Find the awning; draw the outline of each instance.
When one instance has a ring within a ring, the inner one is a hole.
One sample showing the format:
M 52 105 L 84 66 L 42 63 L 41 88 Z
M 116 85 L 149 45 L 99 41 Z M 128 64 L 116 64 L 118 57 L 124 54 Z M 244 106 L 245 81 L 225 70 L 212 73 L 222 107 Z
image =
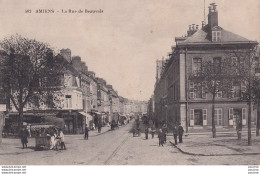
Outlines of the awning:
M 90 114 L 83 112 L 77 112 L 84 116 L 88 118 L 91 118 L 92 116 Z

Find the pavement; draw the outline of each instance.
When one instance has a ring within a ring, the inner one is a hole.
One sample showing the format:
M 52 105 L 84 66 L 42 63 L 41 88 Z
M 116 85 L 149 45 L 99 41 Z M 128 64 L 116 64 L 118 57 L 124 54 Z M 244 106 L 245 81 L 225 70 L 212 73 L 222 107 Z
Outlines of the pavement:
M 27 149 L 23 149 L 23 151 L 20 150 L 22 149 L 21 140 L 18 138 L 8 137 L 10 138 L 3 138 L 2 142 L 0 145 L 0 156 L 3 155 L 15 155 L 27 153 L 34 151 L 35 146 L 35 139 L 34 137 L 28 138 L 28 147 Z M 96 129 L 92 131 L 89 131 L 89 138 L 98 136 L 109 132 L 112 131 L 110 127 L 106 126 L 101 128 L 101 133 L 98 133 L 98 130 Z M 65 137 L 65 139 L 72 137 L 77 136 L 77 137 L 82 136 L 82 138 L 84 138 L 84 134 L 76 134 L 78 135 L 72 134 L 66 134 Z M 119 126 L 119 127 L 123 127 L 126 125 L 121 125 L 123 126 Z M 114 131 L 116 131 L 115 129 Z
M 132 125 L 125 125 L 127 126 L 122 126 L 117 130 L 111 131 L 109 127 L 103 127 L 101 133 L 99 133 L 95 130 L 89 132 L 90 141 L 84 140 L 84 134 L 74 135 L 65 135 L 65 139 L 67 150 L 65 151 L 34 151 L 35 139 L 33 138 L 29 138 L 28 149 L 22 149 L 20 139 L 14 138 L 4 138 L 3 142 L 0 146 L 0 163 L 5 164 L 28 164 L 32 165 L 37 164 L 73 164 L 94 165 L 98 164 L 113 165 L 138 165 L 143 164 L 150 165 L 196 165 L 200 164 L 207 165 L 246 165 L 250 164 L 252 165 L 259 164 L 260 150 L 260 137 L 252 133 L 252 146 L 247 146 L 247 132 L 242 131 L 242 139 L 237 141 L 236 133 L 232 131 L 217 132 L 217 137 L 213 139 L 210 132 L 202 134 L 186 134 L 183 138 L 183 143 L 174 144 L 172 135 L 168 133 L 167 142 L 164 147 L 159 147 L 157 135 L 152 140 L 150 133 L 147 141 L 142 133 L 141 137 L 133 137 L 129 131 Z M 140 124 L 142 128 L 145 127 Z
M 200 134 L 187 134 L 183 138 L 183 143 L 179 143 L 175 146 L 173 138 L 170 138 L 170 143 L 181 152 L 188 155 L 203 156 L 221 156 L 252 155 L 260 155 L 260 136 L 256 137 L 256 135 L 252 133 L 252 145 L 248 147 L 248 143 L 247 134 L 248 133 L 242 132 L 242 136 L 241 140 L 238 140 L 237 137 L 236 133 L 232 132 L 230 132 L 223 134 L 224 133 L 219 133 L 216 138 L 213 138 L 207 134 L 202 135 Z M 172 136 L 167 136 L 168 138 Z

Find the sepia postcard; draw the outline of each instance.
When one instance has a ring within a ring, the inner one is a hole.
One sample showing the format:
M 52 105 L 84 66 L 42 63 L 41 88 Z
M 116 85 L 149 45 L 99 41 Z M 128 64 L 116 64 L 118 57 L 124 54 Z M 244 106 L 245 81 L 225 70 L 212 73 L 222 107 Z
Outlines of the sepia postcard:
M 26 166 L 91 166 L 95 165 L 132 166 L 182 166 L 181 172 L 199 172 L 201 169 L 183 170 L 185 166 L 235 166 L 234 170 L 239 173 L 239 166 L 246 166 L 245 171 L 254 174 L 259 174 L 260 150 L 260 99 L 260 1 L 256 0 L 160 0 L 133 0 L 129 1 L 107 0 L 0 0 L 0 157 L 1 173 L 8 172 L 26 173 Z M 213 171 L 213 167 L 205 169 Z M 66 174 L 66 169 L 61 171 Z

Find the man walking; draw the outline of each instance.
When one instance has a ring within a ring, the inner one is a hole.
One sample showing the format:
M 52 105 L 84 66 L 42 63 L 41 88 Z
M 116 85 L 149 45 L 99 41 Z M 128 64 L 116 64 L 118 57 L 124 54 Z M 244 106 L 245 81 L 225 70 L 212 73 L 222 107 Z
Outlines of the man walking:
M 148 139 L 148 127 L 146 127 L 145 130 L 145 139 Z
M 84 139 L 88 140 L 89 132 L 88 126 L 86 124 L 85 130 L 85 134 Z
M 166 143 L 166 137 L 168 130 L 167 132 L 167 127 L 165 123 L 162 128 L 162 130 L 164 137 L 164 143 Z
M 178 129 L 179 143 L 182 143 L 182 138 L 184 131 L 183 126 L 182 128 L 181 124 L 179 124 Z
M 154 124 L 151 129 L 152 140 L 154 137 L 155 131 Z
M 177 144 L 177 139 L 178 133 L 178 129 L 176 125 L 174 125 L 173 128 L 173 135 L 175 143 L 176 146 Z
M 20 133 L 21 142 L 23 147 L 23 150 L 25 146 L 27 149 L 28 138 L 29 134 L 26 128 L 24 127 L 23 127 Z
M 164 141 L 164 136 L 161 129 L 159 129 L 158 134 L 159 142 L 159 146 L 162 145 L 163 147 Z

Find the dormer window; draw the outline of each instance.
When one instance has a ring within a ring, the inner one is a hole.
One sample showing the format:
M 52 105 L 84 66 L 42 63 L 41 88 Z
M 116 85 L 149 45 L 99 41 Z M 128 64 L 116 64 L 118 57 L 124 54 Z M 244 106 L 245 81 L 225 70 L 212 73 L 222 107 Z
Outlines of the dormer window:
M 217 42 L 221 41 L 221 31 L 212 31 L 212 40 L 213 42 Z

